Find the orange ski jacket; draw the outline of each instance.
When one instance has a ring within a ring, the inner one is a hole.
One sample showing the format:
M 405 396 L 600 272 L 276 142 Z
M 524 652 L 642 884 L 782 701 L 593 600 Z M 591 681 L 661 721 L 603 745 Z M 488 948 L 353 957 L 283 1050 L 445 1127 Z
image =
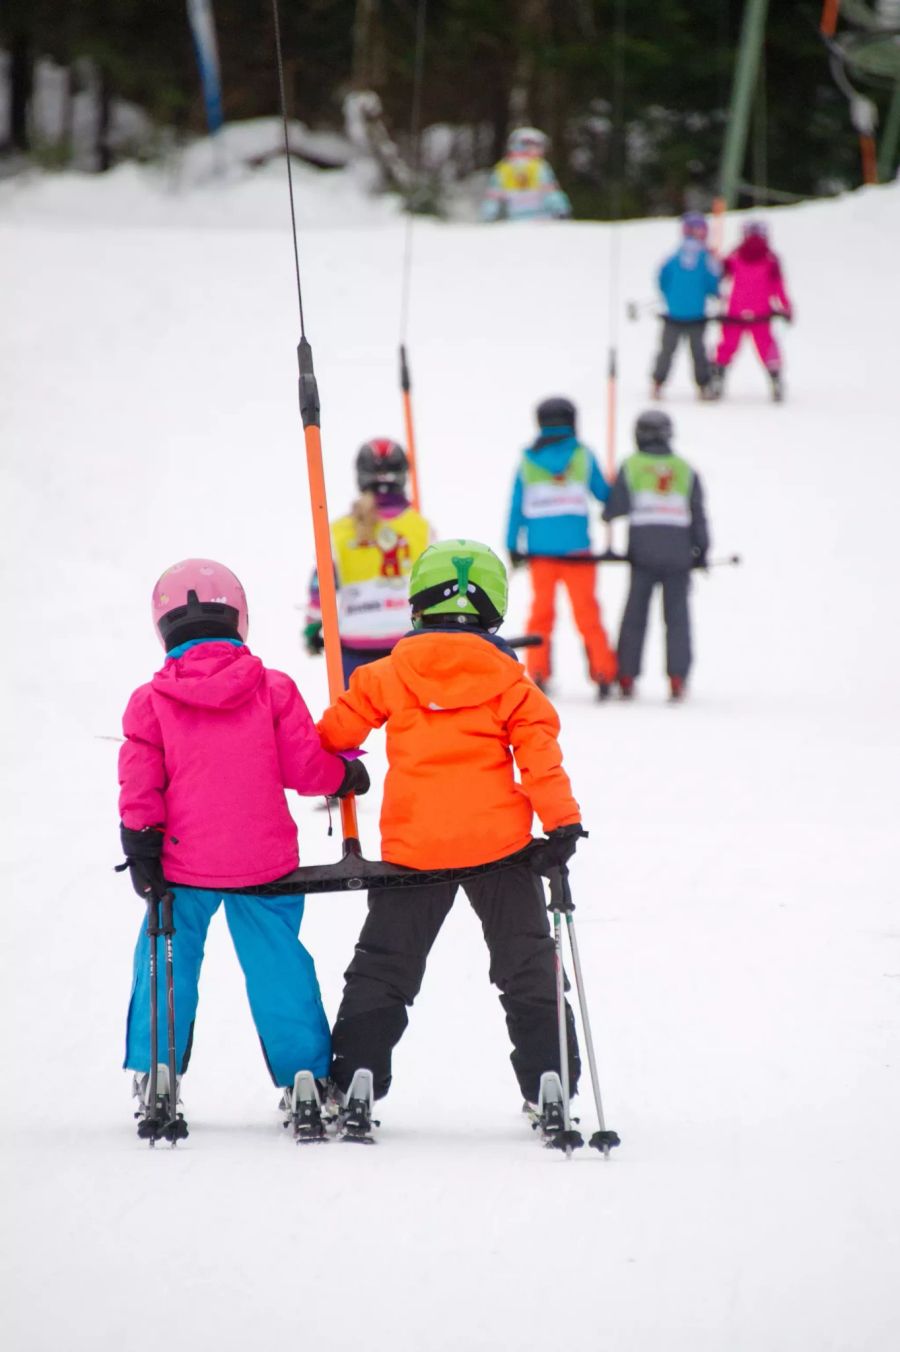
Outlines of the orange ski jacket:
M 372 729 L 386 725 L 388 766 L 381 813 L 382 854 L 385 861 L 421 869 L 461 867 L 492 862 L 528 845 L 536 812 L 546 831 L 581 820 L 562 761 L 557 712 L 515 659 L 484 636 L 464 632 L 424 631 L 402 639 L 389 656 L 356 669 L 348 690 L 325 712 L 317 727 L 324 749 L 335 752 L 359 746 Z M 513 757 L 522 781 L 515 781 Z

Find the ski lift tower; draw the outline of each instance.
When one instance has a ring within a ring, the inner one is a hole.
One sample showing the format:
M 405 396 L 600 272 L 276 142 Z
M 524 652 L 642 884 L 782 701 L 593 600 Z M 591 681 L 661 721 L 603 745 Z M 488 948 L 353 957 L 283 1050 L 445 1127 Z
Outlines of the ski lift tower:
M 828 50 L 833 78 L 848 100 L 851 121 L 860 139 L 865 183 L 887 182 L 896 173 L 900 140 L 900 0 L 825 0 L 820 30 Z M 856 79 L 875 88 L 891 88 L 892 96 L 876 156 L 877 108 L 873 100 L 855 87 Z

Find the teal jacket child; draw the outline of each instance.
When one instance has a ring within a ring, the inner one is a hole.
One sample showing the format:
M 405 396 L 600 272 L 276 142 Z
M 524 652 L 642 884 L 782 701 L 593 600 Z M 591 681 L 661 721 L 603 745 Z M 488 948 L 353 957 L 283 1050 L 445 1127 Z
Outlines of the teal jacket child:
M 603 504 L 608 500 L 610 489 L 592 452 L 579 441 L 572 426 L 552 426 L 544 429 L 534 443 L 525 450 L 513 487 L 507 535 L 507 548 L 511 554 L 540 555 L 559 557 L 590 551 L 589 509 L 592 497 Z

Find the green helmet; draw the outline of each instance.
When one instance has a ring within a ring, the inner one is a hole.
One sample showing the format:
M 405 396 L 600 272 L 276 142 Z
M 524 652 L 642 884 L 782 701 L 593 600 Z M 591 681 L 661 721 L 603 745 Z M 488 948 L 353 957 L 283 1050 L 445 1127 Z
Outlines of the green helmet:
M 413 566 L 410 577 L 410 601 L 414 613 L 431 617 L 444 617 L 449 621 L 456 619 L 462 624 L 475 623 L 489 629 L 497 627 L 502 621 L 507 607 L 508 585 L 506 570 L 500 558 L 487 546 L 473 540 L 457 539 L 437 543 L 426 549 Z

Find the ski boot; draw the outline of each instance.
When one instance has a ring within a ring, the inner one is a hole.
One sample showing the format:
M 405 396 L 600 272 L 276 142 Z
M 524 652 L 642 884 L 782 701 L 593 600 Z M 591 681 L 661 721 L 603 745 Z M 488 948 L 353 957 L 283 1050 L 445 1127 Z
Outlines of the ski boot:
M 660 401 L 662 397 L 663 386 L 661 382 L 653 380 L 651 384 L 650 399 L 656 402 Z
M 318 1084 L 311 1071 L 297 1071 L 292 1089 L 284 1089 L 281 1109 L 285 1113 L 284 1128 L 291 1127 L 297 1144 L 318 1143 L 327 1140 L 322 1110 L 322 1102 Z
M 524 1108 L 531 1120 L 532 1128 L 540 1133 L 544 1145 L 548 1148 L 562 1149 L 568 1153 L 584 1144 L 582 1134 L 571 1125 L 576 1119 L 570 1118 L 570 1127 L 566 1130 L 562 1088 L 560 1077 L 555 1071 L 542 1073 L 540 1083 L 538 1104 L 525 1103 Z
M 772 394 L 772 401 L 778 403 L 783 402 L 785 392 L 780 370 L 774 370 L 769 372 L 771 382 Z
M 355 1071 L 350 1087 L 345 1096 L 337 1118 L 337 1134 L 344 1140 L 362 1143 L 374 1143 L 375 1139 L 372 1133 L 373 1127 L 381 1125 L 372 1116 L 374 1097 L 372 1071 L 362 1068 Z
M 718 397 L 716 393 L 712 378 L 706 383 L 697 387 L 697 397 L 702 402 L 708 402 L 715 401 Z
M 718 400 L 722 398 L 724 393 L 724 388 L 725 372 L 726 368 L 716 363 L 711 363 L 710 370 L 710 380 L 705 388 L 709 391 L 706 397 L 712 400 Z
M 686 682 L 684 677 L 678 676 L 670 676 L 669 681 L 670 690 L 669 701 L 672 703 L 679 703 L 684 700 L 686 693 Z
M 597 696 L 598 702 L 604 702 L 608 700 L 610 696 L 612 687 L 610 683 L 600 679 L 597 683 Z
M 188 1128 L 182 1112 L 177 1111 L 181 1102 L 180 1093 L 181 1077 L 176 1077 L 174 1099 L 170 1096 L 168 1066 L 160 1062 L 157 1067 L 156 1100 L 151 1103 L 150 1072 L 133 1075 L 132 1096 L 138 1099 L 138 1107 L 133 1115 L 138 1122 L 138 1136 L 153 1146 L 160 1140 L 167 1140 L 174 1146 L 178 1140 L 188 1137 Z
M 620 697 L 625 700 L 629 700 L 633 699 L 635 691 L 635 678 L 627 675 L 619 675 L 618 682 L 620 693 Z

